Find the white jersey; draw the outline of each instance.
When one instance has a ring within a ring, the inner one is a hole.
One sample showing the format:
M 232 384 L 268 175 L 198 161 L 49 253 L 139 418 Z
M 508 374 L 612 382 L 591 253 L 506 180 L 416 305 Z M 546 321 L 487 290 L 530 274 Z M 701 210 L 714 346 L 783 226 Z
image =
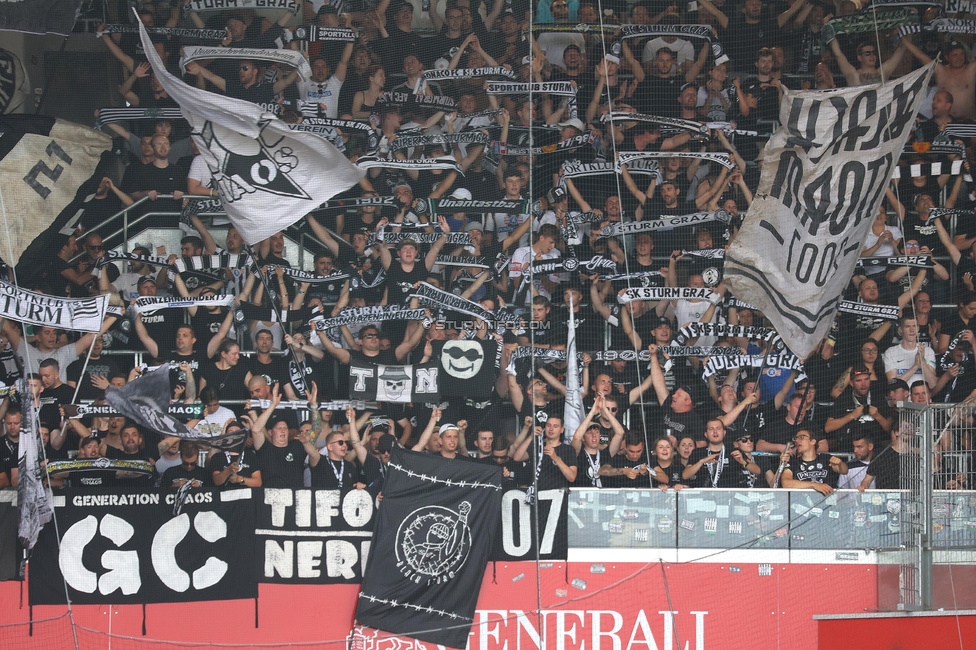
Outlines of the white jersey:
M 338 79 L 334 74 L 326 82 L 318 83 L 313 81 L 301 82 L 298 85 L 301 100 L 317 103 L 321 105 L 326 117 L 333 119 L 338 118 L 338 105 L 339 95 L 343 82 Z

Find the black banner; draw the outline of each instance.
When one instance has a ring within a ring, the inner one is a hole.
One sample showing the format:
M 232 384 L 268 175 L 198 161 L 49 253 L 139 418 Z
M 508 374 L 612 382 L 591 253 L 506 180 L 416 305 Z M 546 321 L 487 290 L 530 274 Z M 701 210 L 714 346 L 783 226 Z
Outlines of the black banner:
M 533 532 L 537 525 L 535 508 L 525 502 L 525 490 L 513 489 L 502 494 L 501 524 L 496 535 L 496 541 L 492 559 L 498 561 L 531 561 L 536 559 L 536 539 L 538 539 L 538 557 L 542 560 L 565 560 L 567 556 L 567 504 L 571 493 L 565 490 L 544 490 L 536 494 L 538 506 L 538 536 Z
M 59 526 L 45 526 L 31 557 L 30 604 L 63 604 L 67 595 L 74 604 L 131 604 L 255 598 L 258 592 L 253 560 L 254 510 L 251 490 L 191 491 L 179 516 L 172 516 L 174 493 L 101 491 L 68 492 L 61 506 L 56 499 L 55 511 Z
M 370 551 L 375 508 L 372 495 L 364 490 L 350 490 L 341 495 L 340 490 L 312 489 L 296 490 L 267 488 L 262 501 L 256 501 L 255 566 L 262 567 L 258 580 L 271 583 L 360 583 Z
M 384 630 L 455 648 L 465 648 L 491 549 L 493 533 L 499 528 L 501 473 L 499 468 L 476 463 L 448 460 L 431 455 L 394 448 L 384 489 L 385 495 L 375 530 L 377 547 L 368 564 L 356 610 L 356 622 Z
M 19 549 L 17 538 L 19 514 L 16 504 L 17 498 L 17 489 L 0 489 L 0 581 L 14 580 L 18 579 Z

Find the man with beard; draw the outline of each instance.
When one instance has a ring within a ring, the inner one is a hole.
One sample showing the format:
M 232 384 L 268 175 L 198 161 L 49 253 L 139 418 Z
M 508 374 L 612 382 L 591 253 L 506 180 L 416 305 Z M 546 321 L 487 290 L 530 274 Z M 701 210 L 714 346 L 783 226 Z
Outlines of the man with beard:
M 647 457 L 645 451 L 645 445 L 643 439 L 631 434 L 626 437 L 622 449 L 606 463 L 600 467 L 599 474 L 604 487 L 613 488 L 622 488 L 626 487 L 647 488 L 651 487 L 651 474 Z
M 795 451 L 791 458 L 784 453 L 780 461 L 789 459 L 789 465 L 785 468 L 781 477 L 782 487 L 789 489 L 813 489 L 826 496 L 832 494 L 838 485 L 838 475 L 848 474 L 848 467 L 840 458 L 824 453 L 818 453 L 818 441 L 814 433 L 803 428 L 795 437 Z
M 19 444 L 22 419 L 22 414 L 18 407 L 10 405 L 4 417 L 4 435 L 0 440 L 0 487 L 16 487 L 18 483 Z
M 120 436 L 122 448 L 118 449 L 113 447 L 106 447 L 105 457 L 113 460 L 146 461 L 154 465 L 156 461 L 149 457 L 145 449 L 142 431 L 134 422 L 126 421 L 121 430 Z M 120 470 L 116 472 L 115 485 L 137 488 L 141 487 L 148 488 L 152 483 L 153 476 Z
M 852 369 L 850 386 L 836 399 L 824 426 L 826 440 L 821 442 L 821 450 L 825 451 L 830 449 L 845 450 L 851 447 L 854 427 L 857 422 L 875 420 L 886 432 L 892 428 L 893 415 L 883 399 L 878 405 L 872 402 L 870 373 L 866 368 L 856 367 Z
M 165 470 L 160 481 L 160 488 L 165 491 L 175 492 L 181 489 L 185 484 L 189 483 L 192 489 L 199 489 L 212 486 L 212 479 L 206 469 L 198 465 L 199 449 L 196 444 L 188 440 L 181 440 L 179 445 L 180 463 Z
M 874 444 L 876 424 L 872 426 L 861 424 L 854 435 L 853 448 L 854 458 L 847 463 L 848 473 L 840 477 L 838 483 L 838 489 L 857 489 L 863 480 L 869 466 L 874 457 Z M 874 489 L 873 481 L 869 484 L 869 488 Z
M 934 75 L 939 91 L 950 94 L 952 107 L 950 114 L 954 118 L 965 120 L 976 120 L 976 106 L 973 89 L 976 84 L 976 62 L 968 61 L 966 48 L 960 41 L 952 40 L 945 49 L 945 62 L 937 64 Z M 933 60 L 914 44 L 910 36 L 900 40 L 907 50 L 911 53 L 925 66 Z
M 700 414 L 695 410 L 694 395 L 692 389 L 686 385 L 679 385 L 669 392 L 665 380 L 660 361 L 657 354 L 657 345 L 652 343 L 648 348 L 650 355 L 650 372 L 658 403 L 662 408 L 663 425 L 668 437 L 679 437 L 684 433 L 693 433 L 698 435 L 703 428 L 703 420 Z M 722 425 L 722 437 L 724 437 L 724 425 Z M 699 445 L 704 443 L 699 437 Z

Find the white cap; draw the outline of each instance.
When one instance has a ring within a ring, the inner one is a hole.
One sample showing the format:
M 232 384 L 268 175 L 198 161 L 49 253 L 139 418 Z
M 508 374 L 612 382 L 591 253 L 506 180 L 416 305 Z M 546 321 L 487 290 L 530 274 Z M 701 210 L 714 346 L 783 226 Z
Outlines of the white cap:
M 459 428 L 455 424 L 451 423 L 446 423 L 440 426 L 439 435 L 443 435 L 446 432 L 450 430 L 455 430 L 459 431 Z
M 471 200 L 472 196 L 471 192 L 467 188 L 460 187 L 451 192 L 450 198 L 461 200 Z

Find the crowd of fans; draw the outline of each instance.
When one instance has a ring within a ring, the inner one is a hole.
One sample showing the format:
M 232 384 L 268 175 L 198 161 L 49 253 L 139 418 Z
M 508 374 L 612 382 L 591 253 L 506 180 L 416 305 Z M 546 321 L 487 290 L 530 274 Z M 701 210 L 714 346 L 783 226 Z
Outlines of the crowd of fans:
M 57 250 L 30 288 L 62 297 L 115 293 L 127 304 L 144 296 L 235 296 L 235 304 L 108 317 L 101 333 L 75 338 L 52 328 L 3 323 L 7 384 L 20 372 L 32 377 L 48 458 L 152 459 L 154 476 L 85 472 L 54 475 L 52 485 L 242 486 L 359 488 L 381 493 L 390 451 L 396 444 L 450 458 L 498 465 L 508 486 L 696 487 L 897 488 L 898 480 L 897 402 L 962 402 L 976 392 L 973 340 L 976 329 L 976 223 L 970 166 L 974 139 L 945 132 L 976 118 L 972 36 L 925 31 L 893 40 L 891 32 L 842 34 L 825 44 L 820 32 L 829 19 L 857 14 L 854 2 L 711 2 L 544 0 L 418 2 L 391 0 L 326 3 L 317 0 L 273 19 L 247 11 L 195 13 L 190 3 L 141 3 L 138 17 L 146 26 L 227 29 L 221 48 L 298 49 L 309 56 L 311 79 L 256 56 L 177 64 L 186 39 L 155 35 L 155 46 L 171 71 L 201 89 L 261 104 L 291 124 L 327 127 L 321 134 L 354 162 L 371 161 L 364 180 L 342 198 L 377 197 L 376 203 L 318 210 L 254 248 L 255 266 L 196 273 L 172 267 L 178 259 L 246 250 L 239 231 L 195 214 L 192 201 L 219 195 L 181 120 L 159 119 L 107 123 L 132 159 L 120 180 L 104 179 L 96 196 L 103 207 Z M 847 297 L 865 305 L 898 305 L 899 320 L 843 313 L 809 359 L 794 360 L 763 333 L 763 314 L 733 299 L 722 284 L 722 253 L 748 210 L 760 175 L 764 138 L 775 127 L 782 88 L 830 88 L 886 81 L 941 57 L 913 134 L 914 153 L 906 154 L 876 216 Z M 476 340 L 497 353 L 491 398 L 451 397 L 436 403 L 384 404 L 364 410 L 335 405 L 349 397 L 349 363 L 425 363 L 448 340 Z M 150 367 L 172 362 L 173 403 L 203 403 L 203 412 L 187 424 L 208 435 L 249 428 L 246 447 L 229 453 L 147 431 L 122 417 L 72 418 L 64 406 L 102 400 L 106 386 L 121 387 L 150 370 L 119 351 L 133 351 Z M 476 302 L 505 326 L 448 310 L 429 310 L 429 322 L 383 320 L 319 332 L 309 320 L 375 304 L 415 307 L 421 282 Z M 152 246 L 111 245 L 147 258 L 109 263 L 99 223 L 145 196 L 159 226 L 187 228 L 179 253 Z M 131 108 L 177 108 L 153 76 L 135 34 L 107 31 L 100 38 L 124 69 L 119 92 Z M 935 466 L 941 487 L 968 488 L 972 467 L 968 417 L 956 417 L 940 440 Z M 565 350 L 572 312 L 580 351 L 585 418 L 575 431 L 564 430 L 568 362 L 555 353 L 512 357 L 517 349 Z M 617 302 L 618 294 L 633 287 L 709 287 L 719 299 Z M 0 485 L 14 484 L 22 407 L 6 399 Z M 721 215 L 698 224 L 616 236 L 601 235 L 607 227 L 693 213 Z M 285 249 L 299 232 L 312 235 L 310 281 L 286 273 Z M 570 91 L 490 94 L 487 82 L 569 82 Z M 764 365 L 705 357 L 668 354 L 667 347 L 736 348 Z M 708 25 L 704 38 L 674 28 L 665 34 L 624 38 L 623 26 Z M 433 210 L 443 200 L 517 202 L 507 211 Z M 751 327 L 694 340 L 680 331 L 695 322 Z M 352 40 L 300 40 L 300 25 L 352 31 Z M 674 152 L 644 165 L 612 167 L 624 152 Z M 889 265 L 897 255 L 933 255 L 932 266 Z M 425 70 L 488 70 L 487 74 L 424 77 Z M 461 244 L 448 243 L 449 232 L 469 235 Z M 935 17 L 921 6 L 917 26 Z M 574 164 L 595 173 L 568 174 Z M 394 247 L 387 235 L 407 233 Z M 610 112 L 636 118 L 603 120 Z

